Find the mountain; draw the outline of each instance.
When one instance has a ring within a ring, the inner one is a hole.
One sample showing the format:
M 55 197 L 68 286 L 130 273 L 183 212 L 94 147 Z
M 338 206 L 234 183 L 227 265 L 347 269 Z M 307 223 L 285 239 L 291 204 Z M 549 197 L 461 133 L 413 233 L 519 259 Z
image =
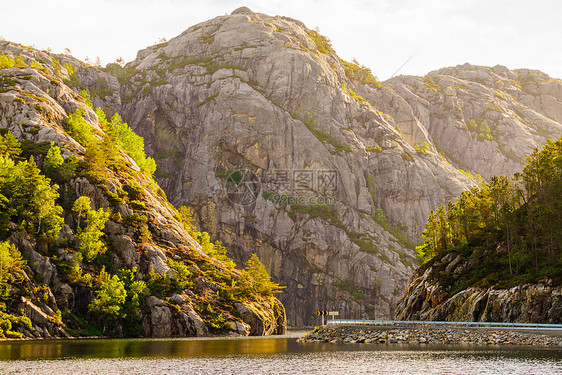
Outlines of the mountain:
M 393 116 L 400 131 L 411 144 L 422 144 L 426 142 L 456 168 L 475 175 L 480 174 L 486 181 L 495 175 L 509 176 L 521 170 L 521 164 L 535 147 L 544 145 L 546 138 L 557 138 L 561 135 L 562 111 L 562 81 L 551 77 L 539 71 L 524 69 L 510 70 L 503 66 L 485 67 L 465 64 L 457 67 L 440 69 L 423 77 L 400 76 L 385 82 L 396 93 L 407 102 L 396 105 L 397 99 L 382 98 L 380 108 Z
M 431 213 L 424 234 L 424 243 L 419 249 L 424 263 L 416 272 L 397 310 L 398 319 L 550 323 L 562 323 L 562 137 L 555 142 L 549 140 L 542 150 L 537 149 L 527 158 L 523 171 L 512 178 L 494 176 L 489 182 L 462 194 L 457 203 L 439 207 L 437 211 Z
M 68 85 L 76 86 L 76 70 L 84 64 L 69 56 L 56 55 L 8 42 L 0 43 L 0 337 L 134 336 L 162 337 L 219 334 L 263 335 L 285 332 L 285 314 L 283 306 L 272 294 L 279 287 L 271 281 L 257 257 L 250 258 L 245 269 L 236 269 L 221 243 L 211 243 L 208 234 L 195 230 L 189 210 L 174 208 L 151 176 L 155 167 L 154 160 L 145 155 L 143 141 L 117 115 L 110 118 L 99 108 L 94 110 L 88 94 L 82 90 L 73 91 Z
M 511 174 L 520 170 L 523 157 L 551 137 L 561 136 L 562 82 L 539 72 L 463 65 L 433 72 L 424 77 L 402 76 L 380 83 L 367 67 L 339 58 L 326 37 L 291 18 L 254 13 L 245 7 L 231 13 L 193 26 L 172 40 L 140 50 L 136 59 L 126 65 L 110 64 L 104 69 L 78 64 L 73 88 L 85 87 L 96 106 L 102 106 L 107 113 L 119 112 L 132 129 L 145 139 L 146 151 L 157 162 L 156 179 L 174 206 L 187 205 L 194 211 L 198 227 L 224 243 L 236 263 L 242 264 L 256 252 L 275 281 L 287 287 L 279 296 L 286 308 L 288 323 L 296 327 L 317 323 L 316 310 L 338 310 L 342 316 L 353 318 L 390 318 L 416 267 L 415 249 L 431 210 L 496 174 Z

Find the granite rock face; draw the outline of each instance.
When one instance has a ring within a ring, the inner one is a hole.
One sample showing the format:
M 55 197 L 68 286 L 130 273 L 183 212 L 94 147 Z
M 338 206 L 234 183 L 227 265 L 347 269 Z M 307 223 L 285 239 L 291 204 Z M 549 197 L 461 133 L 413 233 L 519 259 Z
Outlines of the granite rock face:
M 201 228 L 227 245 L 239 265 L 256 252 L 276 282 L 287 287 L 279 297 L 286 307 L 289 325 L 300 326 L 317 324 L 316 310 L 338 310 L 342 316 L 352 318 L 390 318 L 416 264 L 413 243 L 418 242 L 429 212 L 477 183 L 470 175 L 510 174 L 518 170 L 523 156 L 548 138 L 562 135 L 560 119 L 561 82 L 538 72 L 466 65 L 434 71 L 425 77 L 396 77 L 381 85 L 358 65 L 341 60 L 322 37 L 295 19 L 258 14 L 242 7 L 231 14 L 195 25 L 170 41 L 139 51 L 136 60 L 121 68 L 112 64 L 103 71 L 86 67 L 79 70 L 80 82 L 107 82 L 107 86 L 89 90 L 94 98 L 100 90 L 108 95 L 95 97 L 93 102 L 101 104 L 110 112 L 117 109 L 132 128 L 146 139 L 147 152 L 158 161 L 157 179 L 173 204 L 193 207 Z
M 439 152 L 455 167 L 488 179 L 495 175 L 511 175 L 521 170 L 521 162 L 537 147 L 541 147 L 547 138 L 557 139 L 562 132 L 562 81 L 551 77 L 539 71 L 524 69 L 510 70 L 503 66 L 487 67 L 466 64 L 437 70 L 424 77 L 400 76 L 385 82 L 404 102 L 381 91 L 377 92 L 381 109 L 394 117 L 398 127 L 410 144 L 420 144 L 426 141 L 431 148 Z
M 321 53 L 304 25 L 294 20 L 239 11 L 228 17 L 220 17 L 193 27 L 167 43 L 140 51 L 137 60 L 123 68 L 129 75 L 121 80 L 121 103 L 113 103 L 131 127 L 146 139 L 148 152 L 158 159 L 160 184 L 175 205 L 188 205 L 194 208 L 203 229 L 235 251 L 232 256 L 241 264 L 253 253 L 257 253 L 276 282 L 288 286 L 279 297 L 287 309 L 290 324 L 298 326 L 314 324 L 316 309 L 338 310 L 345 316 L 366 317 L 371 316 L 390 317 L 399 294 L 413 270 L 414 256 L 411 241 L 416 239 L 429 211 L 436 203 L 452 199 L 474 182 L 443 161 L 438 154 L 419 154 L 400 136 L 392 119 L 364 100 L 357 98 L 356 89 L 374 93 L 377 89 L 356 82 L 346 76 L 343 64 L 334 52 Z M 401 227 L 405 232 L 400 240 L 390 232 L 389 226 Z M 243 181 L 233 184 L 229 174 L 241 170 Z
M 413 278 L 408 287 L 403 298 L 398 304 L 396 319 L 403 320 L 468 321 L 537 323 L 558 324 L 562 323 L 562 288 L 546 284 L 527 284 L 505 289 L 471 287 L 456 293 L 451 296 L 447 287 L 443 286 L 431 275 L 432 269 L 428 268 L 423 274 Z
M 86 317 L 97 288 L 95 284 L 68 279 L 68 269 L 77 253 L 71 249 L 76 241 L 76 220 L 70 208 L 77 196 L 90 197 L 92 208 L 109 210 L 111 215 L 105 226 L 102 239 L 108 248 L 103 269 L 115 274 L 119 269 L 136 269 L 135 280 L 142 280 L 151 271 L 177 278 L 176 273 L 170 271 L 169 260 L 186 261 L 191 257 L 190 273 L 196 274 L 201 282 L 192 288 L 187 287 L 168 298 L 151 295 L 147 287 L 138 312 L 145 336 L 155 337 L 209 335 L 210 330 L 207 325 L 209 316 L 217 314 L 218 288 L 211 287 L 212 276 L 201 272 L 199 267 L 212 269 L 223 277 L 237 278 L 238 272 L 204 253 L 197 240 L 190 235 L 179 221 L 177 213 L 153 180 L 141 172 L 138 166 L 118 145 L 116 152 L 123 158 L 126 168 L 103 168 L 103 179 L 94 180 L 86 173 L 58 180 L 65 223 L 58 240 L 46 249 L 20 226 L 10 223 L 11 227 L 9 240 L 16 245 L 28 264 L 22 272 L 23 281 L 21 293 L 15 288 L 4 302 L 9 311 L 23 311 L 32 320 L 33 332 L 21 332 L 27 337 L 68 337 L 66 316 L 62 321 L 59 309 Z M 18 66 L 0 70 L 0 128 L 11 131 L 34 157 L 38 166 L 42 166 L 51 141 L 60 147 L 63 158 L 75 157 L 78 162 L 86 160 L 84 147 L 70 136 L 70 132 L 65 126 L 65 118 L 79 108 L 83 110 L 85 122 L 100 138 L 104 131 L 98 117 L 79 94 L 70 87 L 73 78 L 69 64 L 80 70 L 95 72 L 91 85 L 87 74 L 81 77 L 93 91 L 97 82 L 104 90 L 106 100 L 120 100 L 118 90 L 111 94 L 111 83 L 118 87 L 117 79 L 95 68 L 87 68 L 84 64 L 69 56 L 52 54 L 9 42 L 0 42 L 0 53 L 18 61 Z M 264 312 L 247 323 L 232 306 L 232 314 L 223 313 L 226 326 L 232 326 L 232 334 L 269 334 L 284 331 L 286 322 L 283 306 L 274 298 L 231 298 L 242 306 L 247 305 Z M 132 183 L 139 187 L 137 208 L 116 193 Z M 81 265 L 81 271 L 95 278 L 101 274 L 94 262 Z M 145 219 L 141 224 L 130 224 L 133 213 Z M 199 305 L 206 306 L 211 311 L 206 318 L 201 316 Z M 138 241 L 141 228 L 145 230 L 148 240 Z M 264 326 L 274 327 L 266 331 L 259 328 Z

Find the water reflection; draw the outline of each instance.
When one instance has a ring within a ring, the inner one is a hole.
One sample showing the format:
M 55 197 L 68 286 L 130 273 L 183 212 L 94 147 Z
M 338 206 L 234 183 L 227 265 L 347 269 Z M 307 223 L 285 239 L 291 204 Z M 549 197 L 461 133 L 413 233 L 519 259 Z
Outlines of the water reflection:
M 70 340 L 20 341 L 0 342 L 0 360 L 82 357 L 99 358 L 145 357 L 203 357 L 248 354 L 270 354 L 288 351 L 288 337 L 282 338 L 209 339 L 171 339 L 167 340 L 155 339 L 94 339 Z
M 338 374 L 393 374 L 435 375 L 446 374 L 479 375 L 505 374 L 516 375 L 562 374 L 562 349 L 478 346 L 458 346 L 363 344 L 345 344 L 297 343 L 294 336 L 260 338 L 129 339 L 52 340 L 48 341 L 14 341 L 0 342 L 0 374 L 67 375 L 123 375 L 136 374 L 141 375 L 164 374 L 169 375 L 204 374 L 306 374 L 315 375 Z

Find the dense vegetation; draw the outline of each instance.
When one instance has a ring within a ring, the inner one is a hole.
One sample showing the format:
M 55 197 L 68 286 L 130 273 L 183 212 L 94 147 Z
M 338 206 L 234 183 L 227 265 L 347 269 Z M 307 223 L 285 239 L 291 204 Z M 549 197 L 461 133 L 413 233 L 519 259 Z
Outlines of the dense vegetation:
M 165 195 L 151 177 L 157 164 L 144 153 L 144 140 L 133 132 L 117 113 L 109 120 L 100 108 L 94 109 L 88 93 L 83 91 L 74 99 L 91 107 L 96 117 L 84 106 L 69 114 L 61 125 L 68 134 L 82 146 L 82 150 L 66 143 L 35 143 L 29 140 L 18 140 L 9 129 L 0 129 L 0 337 L 22 337 L 23 332 L 33 332 L 37 327 L 19 307 L 22 301 L 28 301 L 46 312 L 61 298 L 60 291 L 29 263 L 31 259 L 43 258 L 56 268 L 57 285 L 63 283 L 80 292 L 75 298 L 87 298 L 86 306 L 54 311 L 48 316 L 49 322 L 76 336 L 99 335 L 137 336 L 144 334 L 140 319 L 148 312 L 145 298 L 151 294 L 167 302 L 172 294 L 188 292 L 193 306 L 213 334 L 231 330 L 230 320 L 240 318 L 233 302 L 270 300 L 282 287 L 272 282 L 265 268 L 255 254 L 248 261 L 245 269 L 237 269 L 220 242 L 213 243 L 208 234 L 197 230 L 190 210 L 184 207 L 177 210 L 168 203 Z M 149 260 L 146 249 L 165 246 L 155 232 L 157 222 L 152 212 L 155 199 L 169 209 L 190 235 L 199 242 L 204 254 L 182 245 L 165 261 L 171 272 L 161 274 L 149 268 Z M 125 267 L 116 259 L 119 253 L 107 226 L 117 228 L 132 239 L 141 256 L 137 266 Z M 0 55 L 0 68 L 34 67 L 27 57 Z M 22 92 L 16 79 L 2 80 L 3 91 Z M 67 83 L 79 82 L 75 67 L 67 62 L 64 66 L 70 78 Z M 78 185 L 88 186 L 89 196 L 79 194 Z M 216 294 L 206 286 L 209 281 L 218 287 Z M 16 100 L 23 105 L 37 97 Z M 46 74 L 52 74 L 45 68 L 35 67 Z M 133 213 L 126 217 L 120 215 L 128 210 Z
M 423 270 L 434 264 L 448 254 L 459 255 L 467 267 L 460 275 L 450 275 L 443 269 L 434 270 L 434 274 L 451 287 L 451 294 L 473 285 L 507 287 L 523 283 L 549 279 L 558 284 L 562 284 L 562 137 L 555 142 L 548 140 L 542 150 L 535 149 L 527 158 L 523 171 L 510 178 L 494 176 L 490 181 L 461 194 L 456 203 L 450 202 L 447 207 L 440 205 L 436 211 L 432 211 L 423 234 L 424 244 L 417 248 L 420 260 L 424 263 Z
M 331 41 L 325 36 L 324 36 L 317 31 L 315 30 L 307 30 L 308 35 L 316 45 L 319 52 L 324 54 L 328 54 L 333 51 L 332 44 L 331 46 Z
M 146 156 L 144 149 L 144 139 L 133 132 L 117 113 L 109 120 L 101 108 L 96 108 L 95 112 L 105 133 L 97 140 L 95 129 L 90 126 L 84 119 L 85 115 L 84 109 L 80 109 L 76 113 L 70 114 L 66 120 L 66 128 L 70 135 L 85 147 L 89 149 L 91 155 L 102 156 L 109 157 L 110 161 L 115 161 L 120 147 L 136 162 L 138 166 L 151 177 L 156 169 L 155 160 Z M 93 107 L 90 96 L 83 90 L 80 94 L 88 106 Z M 103 164 L 101 159 L 97 158 L 93 164 L 99 165 Z
M 19 157 L 22 151 L 20 142 L 7 130 L 0 138 L 0 239 L 5 240 L 17 232 L 28 233 L 36 242 L 38 251 L 50 257 L 57 265 L 61 279 L 72 285 L 89 287 L 95 289 L 95 297 L 88 306 L 88 314 L 83 316 L 71 311 L 57 311 L 58 316 L 63 317 L 68 331 L 78 335 L 97 334 L 101 333 L 135 336 L 141 334 L 140 316 L 147 293 L 163 298 L 186 289 L 195 290 L 193 280 L 202 275 L 221 286 L 219 309 L 201 299 L 201 312 L 212 332 L 220 333 L 229 328 L 223 313 L 232 313 L 232 301 L 259 295 L 269 299 L 282 288 L 272 282 L 264 266 L 254 253 L 244 270 L 235 270 L 235 264 L 226 254 L 226 249 L 218 242 L 212 243 L 207 233 L 198 231 L 194 225 L 191 211 L 183 206 L 175 214 L 183 224 L 188 233 L 198 240 L 205 254 L 221 262 L 215 265 L 189 249 L 180 260 L 168 260 L 168 265 L 177 273 L 174 278 L 151 271 L 138 280 L 137 269 L 115 269 L 105 254 L 112 245 L 103 231 L 108 220 L 121 221 L 120 215 L 116 215 L 106 208 L 92 209 L 91 199 L 86 196 L 75 197 L 72 204 L 68 205 L 69 195 L 59 195 L 60 188 L 46 174 L 64 183 L 80 174 L 99 182 L 98 178 L 104 178 L 101 167 L 123 167 L 115 153 L 110 158 L 106 151 L 99 151 L 103 165 L 90 159 L 88 148 L 84 160 L 73 167 L 69 176 L 63 175 L 65 163 L 76 163 L 73 157 L 63 160 L 59 147 L 52 143 L 43 159 L 43 171 L 37 166 L 32 155 L 26 161 Z M 24 276 L 26 262 L 11 240 L 0 242 L 0 336 L 21 337 L 21 333 L 14 329 L 21 328 L 32 330 L 30 320 L 10 307 L 17 296 L 34 299 Z M 138 226 L 138 220 L 143 221 L 145 205 L 141 200 L 145 190 L 131 182 L 123 191 L 122 197 L 132 203 L 136 201 L 139 209 L 129 220 L 133 229 L 138 230 L 139 244 L 153 243 L 151 233 L 143 226 Z M 99 146 L 86 129 L 81 116 L 72 116 L 67 121 L 76 137 L 91 147 Z M 63 210 L 58 201 L 69 208 L 65 213 L 72 219 L 68 222 L 75 231 L 74 240 L 68 239 L 58 240 L 64 221 Z M 72 255 L 70 261 L 57 260 L 61 247 Z M 40 288 L 50 289 L 46 284 Z M 101 174 L 92 174 L 93 169 Z
M 346 77 L 353 81 L 356 81 L 371 87 L 374 88 L 380 88 L 381 84 L 377 77 L 373 76 L 371 69 L 363 65 L 361 65 L 354 59 L 350 62 L 340 59 L 340 63 L 343 65 Z

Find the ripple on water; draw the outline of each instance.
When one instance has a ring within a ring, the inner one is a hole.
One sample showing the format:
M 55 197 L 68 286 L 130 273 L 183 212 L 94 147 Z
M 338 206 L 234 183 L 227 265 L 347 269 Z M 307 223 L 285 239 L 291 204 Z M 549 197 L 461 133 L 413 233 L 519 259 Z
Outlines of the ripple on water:
M 271 374 L 279 375 L 288 374 L 420 374 L 427 375 L 435 374 L 484 375 L 492 374 L 513 375 L 531 375 L 562 374 L 562 363 L 560 353 L 553 355 L 529 355 L 530 352 L 509 350 L 416 350 L 370 350 L 366 351 L 330 351 L 237 355 L 183 358 L 117 358 L 85 359 L 75 358 L 51 360 L 20 360 L 0 362 L 0 374 L 17 374 L 55 375 L 100 374 L 109 375 L 152 374 L 172 375 L 181 374 Z

